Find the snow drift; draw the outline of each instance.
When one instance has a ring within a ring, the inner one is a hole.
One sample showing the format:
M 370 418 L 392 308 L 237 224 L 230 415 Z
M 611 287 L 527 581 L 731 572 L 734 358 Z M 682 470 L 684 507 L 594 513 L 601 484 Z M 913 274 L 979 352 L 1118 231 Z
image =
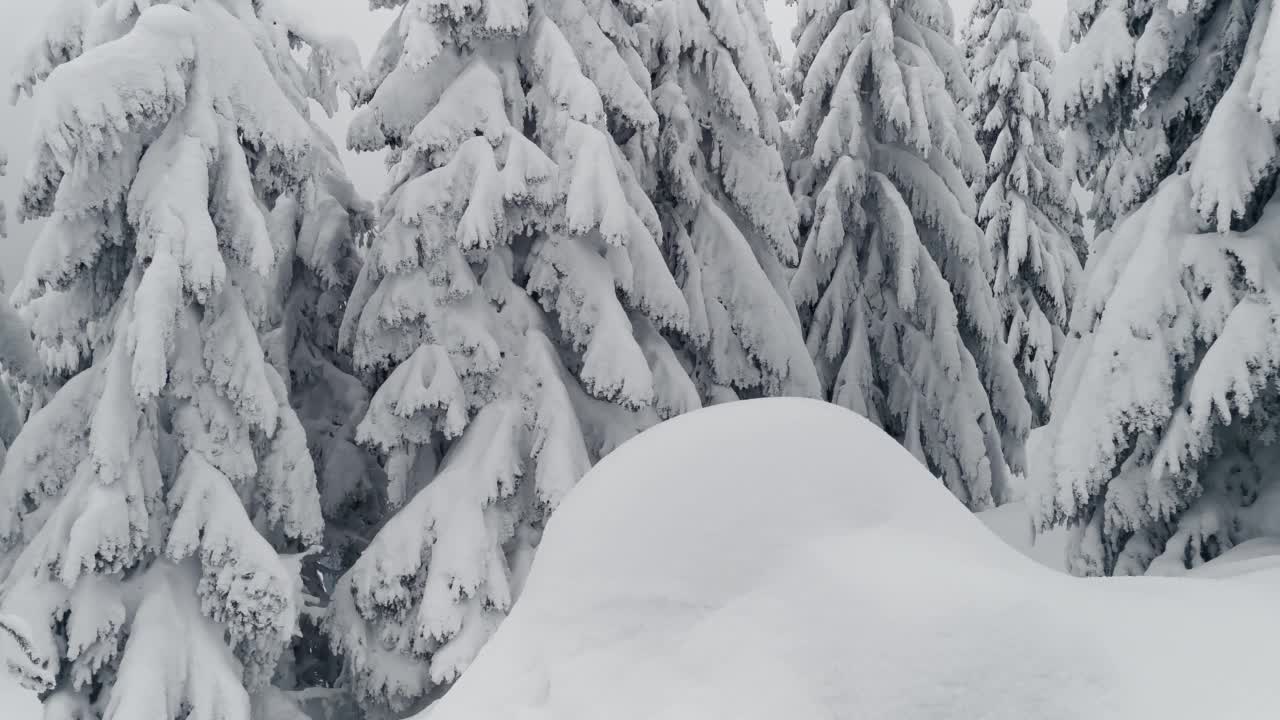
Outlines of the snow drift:
M 451 692 L 420 716 L 423 720 L 752 719 L 787 720 L 969 718 L 1272 718 L 1280 697 L 1273 670 L 1280 641 L 1280 620 L 1274 610 L 1279 583 L 1190 578 L 1076 579 L 1035 564 L 993 536 L 902 448 L 868 421 L 834 406 L 803 400 L 762 400 L 718 406 L 669 421 L 631 441 L 602 461 L 567 498 L 550 525 L 526 586 L 510 617 Z

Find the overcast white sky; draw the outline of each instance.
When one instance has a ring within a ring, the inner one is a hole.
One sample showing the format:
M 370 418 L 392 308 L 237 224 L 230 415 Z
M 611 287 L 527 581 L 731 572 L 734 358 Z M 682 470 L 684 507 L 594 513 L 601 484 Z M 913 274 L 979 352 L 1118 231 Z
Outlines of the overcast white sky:
M 21 272 L 23 259 L 36 231 L 35 227 L 17 225 L 12 208 L 18 182 L 26 167 L 31 134 L 31 102 L 24 101 L 15 106 L 8 105 L 8 71 L 15 62 L 14 54 L 24 47 L 31 33 L 41 26 L 49 1 L 0 0 L 0 70 L 5 80 L 0 86 L 0 142 L 8 151 L 10 162 L 8 178 L 0 179 L 0 195 L 10 207 L 9 239 L 0 241 L 0 277 L 8 282 L 10 289 Z M 370 13 L 364 0 L 309 0 L 317 15 L 323 15 L 356 38 L 366 56 L 387 25 L 392 15 L 386 11 Z M 379 157 L 350 155 L 347 168 L 360 188 L 368 197 L 376 197 L 383 175 Z M 765 0 L 781 50 L 788 58 L 793 48 L 790 37 L 794 21 L 794 9 L 784 0 Z M 1033 7 L 1048 36 L 1055 42 L 1063 19 L 1065 3 L 1061 0 L 1033 0 Z M 344 136 L 348 113 L 342 113 L 325 124 L 339 137 Z M 973 0 L 951 0 L 958 19 L 963 19 Z

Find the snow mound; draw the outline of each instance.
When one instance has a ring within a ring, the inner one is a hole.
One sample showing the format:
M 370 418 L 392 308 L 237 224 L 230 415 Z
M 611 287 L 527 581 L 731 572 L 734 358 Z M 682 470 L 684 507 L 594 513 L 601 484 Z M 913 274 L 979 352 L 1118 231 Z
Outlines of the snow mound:
M 888 436 L 854 413 L 813 401 L 782 399 L 732 403 L 684 415 L 648 431 L 608 456 L 569 495 L 550 524 L 525 589 L 509 618 L 452 691 L 419 720 L 656 720 L 1000 719 L 1274 717 L 1280 690 L 1273 678 L 1280 628 L 1274 605 L 1280 585 L 1186 578 L 1084 580 L 1057 573 L 1027 559 L 998 539 Z

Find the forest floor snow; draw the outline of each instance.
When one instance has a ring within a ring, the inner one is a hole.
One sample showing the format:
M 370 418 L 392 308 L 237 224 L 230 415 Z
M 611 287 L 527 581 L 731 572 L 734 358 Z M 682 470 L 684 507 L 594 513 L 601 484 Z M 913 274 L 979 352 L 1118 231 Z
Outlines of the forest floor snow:
M 992 509 L 977 513 L 978 518 L 998 537 L 1027 557 L 1044 566 L 1062 572 L 1066 572 L 1066 556 L 1069 531 L 1065 528 L 1054 529 L 1036 534 L 1034 527 L 1034 522 L 1029 510 L 1022 501 L 1015 501 Z
M 866 420 L 833 406 L 802 400 L 760 400 L 713 407 L 661 424 L 608 456 L 571 493 L 550 523 L 527 584 L 507 621 L 451 692 L 420 716 L 423 720 L 713 720 L 860 720 L 1154 718 L 1178 720 L 1274 718 L 1280 697 L 1273 673 L 1280 647 L 1280 574 L 1265 570 L 1225 579 L 1203 577 L 1079 579 L 1052 570 L 1009 547 L 951 497 L 910 455 Z
M 526 586 L 510 617 L 455 688 L 418 720 L 778 720 L 999 720 L 1157 717 L 1167 720 L 1274 718 L 1280 692 L 1272 674 L 1280 652 L 1280 540 L 1254 540 L 1179 578 L 1075 579 L 1061 572 L 1065 533 L 1032 536 L 1026 508 L 1016 503 L 974 517 L 904 450 L 863 418 L 829 405 L 800 400 L 761 400 L 719 406 L 669 421 L 628 443 L 601 462 L 566 500 L 550 524 Z M 0 718 L 34 720 L 41 716 L 38 700 L 0 674 Z
M 0 716 L 7 720 L 39 720 L 43 715 L 41 705 L 35 694 L 19 685 L 16 680 L 12 679 L 3 668 L 0 668 Z

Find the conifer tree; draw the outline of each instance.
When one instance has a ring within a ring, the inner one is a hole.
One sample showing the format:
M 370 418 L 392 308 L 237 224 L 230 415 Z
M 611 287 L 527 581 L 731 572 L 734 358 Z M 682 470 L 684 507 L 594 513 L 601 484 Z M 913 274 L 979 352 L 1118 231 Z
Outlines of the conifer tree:
M 317 127 L 309 173 L 299 189 L 276 200 L 268 221 L 281 261 L 270 279 L 278 301 L 269 309 L 269 324 L 273 329 L 264 337 L 264 349 L 281 376 L 289 378 L 291 403 L 303 428 L 315 470 L 324 525 L 323 547 L 308 554 L 302 567 L 305 610 L 288 669 L 288 685 L 327 690 L 308 693 L 306 707 L 314 716 L 331 717 L 358 712 L 342 681 L 340 659 L 334 657 L 323 624 L 332 586 L 368 542 L 385 514 L 381 495 L 386 481 L 374 455 L 355 442 L 356 427 L 368 408 L 370 393 L 356 376 L 349 357 L 338 349 L 339 328 L 348 297 L 362 266 L 358 247 L 367 243 L 373 216 L 373 205 L 359 196 L 343 171 L 336 147 Z
M 0 200 L 0 239 L 7 239 L 7 215 L 6 206 L 3 200 Z M 7 151 L 2 147 L 0 147 L 0 177 L 4 177 L 7 171 L 8 158 Z
M 1240 65 L 1258 0 L 1196 2 L 1189 7 L 1179 0 L 1145 3 L 1085 0 L 1068 12 L 1064 36 L 1070 46 L 1054 76 L 1052 112 L 1066 129 L 1064 166 L 1094 197 L 1092 216 L 1099 235 L 1146 200 L 1164 178 L 1178 171 L 1177 164 L 1202 133 L 1218 99 L 1223 96 Z M 1127 27 L 1128 22 L 1141 23 L 1140 29 Z M 1219 66 L 1214 72 L 1201 72 Z
M 1061 170 L 1061 144 L 1048 116 L 1048 91 L 1053 54 L 1030 10 L 1030 0 L 978 0 L 964 33 L 967 67 L 976 96 L 966 109 L 975 125 L 977 139 L 987 166 L 973 188 L 979 200 L 978 219 L 995 259 L 995 286 L 1005 338 L 1014 357 L 1037 425 L 1045 423 L 1050 397 L 1051 376 L 1065 337 L 1069 313 L 1081 271 L 1075 245 L 1083 236 L 1069 182 Z
M 0 277 L 0 468 L 2 468 L 7 451 L 27 417 L 41 403 L 44 387 L 44 376 L 32 342 L 28 327 L 9 302 L 4 280 Z M 0 226 L 0 240 L 4 231 Z
M 1280 374 L 1276 237 L 1280 214 L 1276 201 L 1280 85 L 1271 69 L 1280 54 L 1280 19 L 1272 1 L 1217 0 L 1195 3 L 1155 2 L 1083 3 L 1068 18 L 1074 40 L 1055 81 L 1054 110 L 1070 123 L 1075 169 L 1082 181 L 1093 179 L 1101 229 L 1071 324 L 1079 343 L 1056 373 L 1052 418 L 1033 473 L 1032 502 L 1041 525 L 1072 524 L 1071 567 L 1079 575 L 1183 572 L 1250 538 L 1274 533 L 1280 518 L 1277 378 Z
M 330 622 L 335 649 L 346 658 L 348 678 L 367 710 L 401 713 L 447 687 L 464 670 L 512 605 L 547 515 L 598 458 L 657 420 L 700 406 L 699 390 L 667 337 L 689 334 L 690 309 L 661 253 L 663 226 L 632 163 L 657 146 L 659 118 L 653 107 L 635 4 L 592 0 L 491 0 L 461 3 L 427 0 L 403 5 L 370 63 L 367 106 L 351 127 L 349 144 L 359 149 L 391 148 L 391 179 L 372 249 L 353 291 L 340 336 L 358 368 L 378 386 L 356 436 L 385 456 L 388 504 L 399 509 L 337 586 Z
M 16 436 L 22 422 L 22 413 L 10 376 L 13 370 L 9 368 L 15 364 L 12 356 L 16 349 L 27 347 L 24 335 L 25 329 L 9 305 L 3 276 L 0 276 L 0 469 L 3 465 L 8 447 Z M 7 222 L 4 202 L 0 199 L 0 240 L 7 238 Z M 8 154 L 0 147 L 0 178 L 5 175 Z
M 6 382 L 0 379 L 0 468 L 3 468 L 7 455 L 7 449 L 9 445 L 17 435 L 23 421 L 21 409 L 13 388 Z M 5 310 L 0 310 L 1 314 Z
M 666 253 L 691 309 L 688 341 L 681 345 L 705 401 L 764 395 L 819 396 L 820 386 L 799 327 L 799 318 L 789 291 L 785 266 L 796 263 L 797 212 L 790 200 L 781 153 L 780 118 L 787 108 L 770 27 L 759 0 L 723 0 L 705 4 L 695 0 L 657 0 L 645 18 L 654 40 L 649 62 L 654 83 L 653 96 L 660 127 L 653 187 L 649 190 L 664 225 Z
M 319 276 L 343 250 L 295 245 L 280 230 L 279 216 L 291 202 L 321 223 L 339 222 L 354 205 L 332 211 L 334 168 L 323 166 L 323 139 L 308 118 L 309 100 L 330 104 L 336 79 L 352 78 L 353 47 L 317 32 L 288 0 L 192 0 L 169 3 L 64 2 L 24 63 L 18 88 L 34 94 L 38 105 L 34 161 L 23 185 L 19 216 L 47 218 L 15 294 L 46 363 L 67 380 L 18 434 L 0 476 L 0 628 L 21 652 L 10 664 L 44 697 L 47 717 L 116 720 L 299 718 L 302 711 L 272 680 L 288 688 L 293 664 L 281 660 L 297 630 L 304 600 L 297 553 L 322 540 L 321 506 L 306 432 L 289 398 L 289 362 L 273 363 L 267 353 L 284 317 L 280 271 L 300 256 Z M 304 65 L 293 52 L 304 45 L 310 51 Z M 342 233 L 322 234 L 328 242 L 346 242 Z
M 1030 426 L 1030 410 L 1000 329 L 1000 313 L 991 288 L 995 270 L 991 253 L 974 221 L 978 211 L 969 183 L 985 166 L 971 126 L 956 107 L 973 94 L 952 36 L 953 21 L 948 3 L 937 0 L 802 0 L 799 10 L 797 94 L 801 99 L 793 130 L 808 161 L 795 186 L 806 240 L 791 290 L 807 312 L 808 341 L 829 399 L 865 415 L 894 435 L 941 476 L 949 489 L 971 508 L 982 509 L 1009 496 L 1008 472 L 1022 467 L 1022 444 Z

